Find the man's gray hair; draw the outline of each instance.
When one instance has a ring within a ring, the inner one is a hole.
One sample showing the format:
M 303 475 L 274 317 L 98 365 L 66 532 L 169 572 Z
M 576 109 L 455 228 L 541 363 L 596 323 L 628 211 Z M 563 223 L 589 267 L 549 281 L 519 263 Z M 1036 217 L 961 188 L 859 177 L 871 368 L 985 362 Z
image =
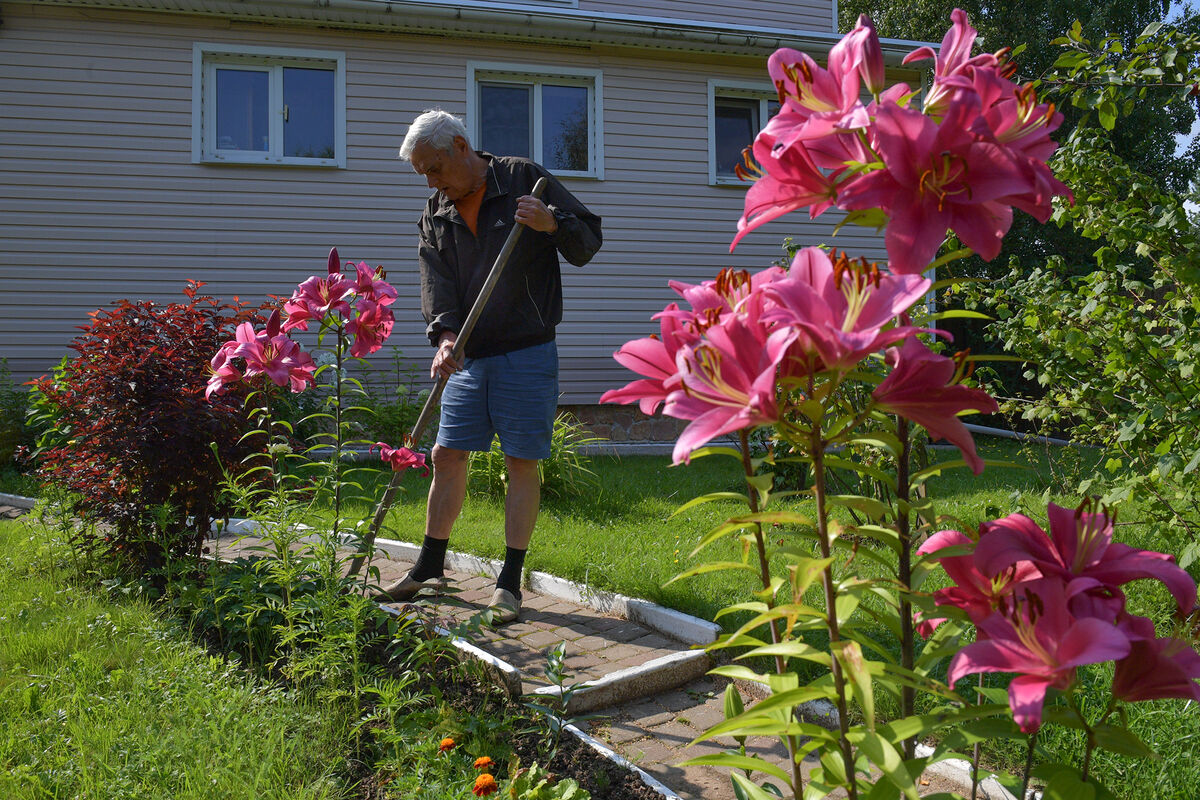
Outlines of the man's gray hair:
M 399 157 L 411 161 L 412 151 L 418 143 L 423 142 L 438 150 L 449 151 L 452 147 L 455 137 L 462 136 L 469 144 L 470 140 L 465 125 L 461 119 L 439 108 L 427 110 L 418 116 L 409 127 L 399 152 Z

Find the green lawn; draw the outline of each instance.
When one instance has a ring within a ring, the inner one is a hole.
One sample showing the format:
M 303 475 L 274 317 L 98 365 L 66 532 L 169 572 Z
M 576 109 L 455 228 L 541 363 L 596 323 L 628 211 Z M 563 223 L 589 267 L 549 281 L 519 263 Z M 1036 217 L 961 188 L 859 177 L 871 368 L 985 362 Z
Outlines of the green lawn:
M 238 669 L 206 653 L 142 603 L 126 598 L 118 603 L 90 591 L 68 587 L 63 564 L 56 565 L 42 547 L 30 546 L 30 529 L 19 521 L 0 520 L 0 796 L 8 800 L 40 800 L 47 798 L 212 800 L 331 799 L 350 796 L 343 774 L 350 721 L 288 693 L 256 683 Z M 52 558 L 66 558 L 62 548 Z

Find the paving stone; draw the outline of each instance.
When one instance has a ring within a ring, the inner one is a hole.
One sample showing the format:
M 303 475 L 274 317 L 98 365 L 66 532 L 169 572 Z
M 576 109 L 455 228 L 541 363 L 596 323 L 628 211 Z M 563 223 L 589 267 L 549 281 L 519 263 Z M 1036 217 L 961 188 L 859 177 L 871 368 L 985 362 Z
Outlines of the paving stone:
M 650 649 L 667 650 L 674 650 L 680 648 L 680 642 L 656 634 L 651 633 L 632 640 L 629 644 Z
M 619 745 L 638 740 L 646 737 L 646 731 L 639 727 L 628 722 L 617 722 L 601 728 L 596 731 L 594 735 L 614 745 Z
M 676 718 L 667 723 L 653 728 L 653 734 L 656 739 L 677 749 L 681 749 L 695 738 L 695 732 L 688 726 L 681 724 Z
M 614 639 L 593 635 L 588 635 L 575 640 L 573 645 L 581 651 L 598 651 L 608 647 L 614 643 Z
M 699 731 L 705 730 L 726 720 L 722 705 L 716 705 L 713 700 L 707 703 L 679 710 L 680 721 L 684 722 Z
M 564 664 L 568 670 L 576 672 L 591 670 L 597 667 L 603 666 L 606 662 L 594 654 L 590 653 L 581 653 L 570 655 L 564 660 Z
M 652 727 L 666 723 L 674 719 L 675 715 L 652 702 L 644 701 L 627 706 L 623 710 L 643 728 L 649 731 Z
M 556 599 L 545 595 L 526 593 L 523 599 L 523 606 L 530 609 L 541 610 L 560 602 Z
M 520 642 L 527 647 L 531 647 L 540 650 L 546 650 L 562 641 L 562 638 L 554 630 L 535 630 L 535 631 L 521 637 Z
M 619 618 L 611 617 L 600 617 L 588 622 L 590 627 L 599 632 L 608 633 L 626 624 L 627 621 Z
M 542 609 L 543 613 L 559 615 L 568 615 L 580 608 L 577 605 L 561 601 L 558 601 Z
M 665 693 L 655 698 L 659 705 L 668 710 L 674 712 L 681 712 L 687 709 L 692 709 L 695 705 L 694 701 L 684 690 L 680 689 Z
M 624 644 L 617 644 L 598 651 L 598 655 L 605 660 L 609 662 L 614 663 L 633 657 L 641 655 L 643 651 L 637 648 Z

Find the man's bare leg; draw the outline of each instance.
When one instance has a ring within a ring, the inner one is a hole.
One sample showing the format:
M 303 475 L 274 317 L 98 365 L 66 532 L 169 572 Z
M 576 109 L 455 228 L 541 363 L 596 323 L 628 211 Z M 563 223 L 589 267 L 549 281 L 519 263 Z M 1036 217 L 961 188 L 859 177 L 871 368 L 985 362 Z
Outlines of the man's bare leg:
M 521 575 L 526 553 L 539 510 L 540 498 L 540 483 L 537 460 L 522 459 L 505 455 L 508 478 L 505 505 L 505 528 L 506 550 L 503 569 L 497 579 L 497 588 L 489 605 L 495 622 L 510 622 L 519 619 Z
M 453 525 L 461 512 L 465 498 L 468 474 L 469 452 L 435 445 L 432 451 L 433 475 L 428 496 L 425 535 L 431 539 L 448 540 Z
M 537 460 L 517 458 L 505 455 L 505 460 L 508 477 L 505 506 L 505 537 L 507 546 L 516 549 L 527 550 L 539 511 L 540 499 L 540 480 Z
M 445 555 L 451 530 L 462 508 L 465 497 L 468 471 L 468 452 L 435 445 L 432 451 L 433 474 L 427 502 L 425 538 L 416 563 L 405 577 L 383 588 L 381 595 L 396 601 L 411 599 L 430 582 L 443 576 Z

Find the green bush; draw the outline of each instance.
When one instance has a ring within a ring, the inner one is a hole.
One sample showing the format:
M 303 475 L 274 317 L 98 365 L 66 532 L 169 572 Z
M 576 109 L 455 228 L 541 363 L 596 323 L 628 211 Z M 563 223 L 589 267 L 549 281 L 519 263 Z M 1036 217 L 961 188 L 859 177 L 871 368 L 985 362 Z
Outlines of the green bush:
M 590 434 L 573 415 L 563 413 L 556 418 L 552 433 L 551 456 L 538 462 L 543 496 L 563 498 L 595 490 L 598 486 L 598 478 L 590 467 L 590 459 L 580 451 L 583 447 L 603 440 Z M 490 450 L 471 453 L 468 490 L 477 495 L 502 498 L 506 492 L 507 480 L 504 457 L 497 440 L 493 440 Z

